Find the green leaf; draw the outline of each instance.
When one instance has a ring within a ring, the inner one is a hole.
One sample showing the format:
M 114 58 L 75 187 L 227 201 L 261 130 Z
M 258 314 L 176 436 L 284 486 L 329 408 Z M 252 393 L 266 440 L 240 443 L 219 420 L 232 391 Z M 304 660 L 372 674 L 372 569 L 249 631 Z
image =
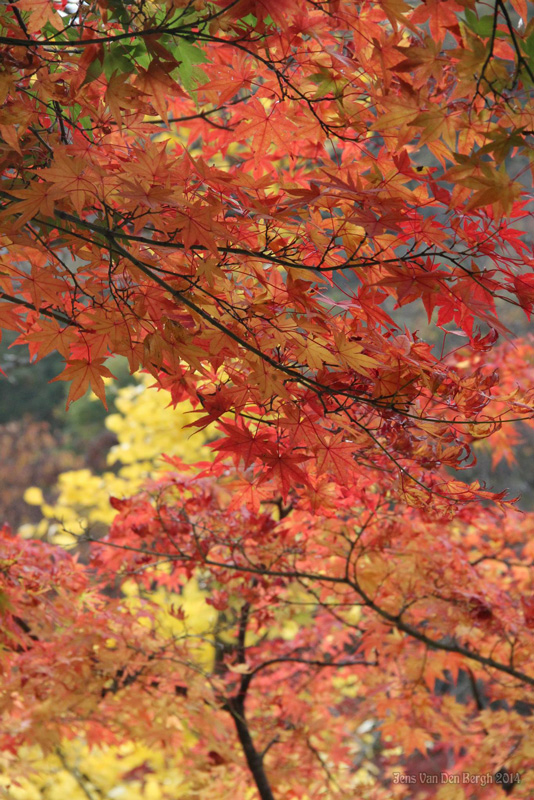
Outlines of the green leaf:
M 99 59 L 95 59 L 89 66 L 86 72 L 86 76 L 82 85 L 90 83 L 98 78 L 102 74 L 103 68 L 103 63 Z
M 521 46 L 524 52 L 530 59 L 534 59 L 534 31 L 529 37 L 521 41 Z
M 85 130 L 85 135 L 92 141 L 94 141 L 94 135 L 92 129 L 94 121 L 88 116 L 78 118 L 77 124 Z
M 466 9 L 465 16 L 466 23 L 473 32 L 482 37 L 489 37 L 492 33 L 494 25 L 494 15 L 485 15 L 479 18 L 477 16 L 474 12 L 469 9 Z
M 6 593 L 2 590 L 0 590 L 0 613 L 4 614 L 3 613 L 11 608 L 11 603 Z
M 206 73 L 196 65 L 202 63 L 206 63 L 208 59 L 204 51 L 184 39 L 180 39 L 178 43 L 172 50 L 172 54 L 179 63 L 178 70 L 180 81 L 187 91 L 192 91 L 200 83 L 208 80 Z
M 129 31 L 130 21 L 130 16 L 127 8 L 123 1 L 124 0 L 108 0 L 107 7 L 108 14 L 111 18 L 120 22 L 125 32 Z
M 208 60 L 206 53 L 200 48 L 192 44 L 188 40 L 181 38 L 183 39 L 179 39 L 178 43 L 173 49 L 173 54 L 176 59 L 182 61 L 186 61 L 190 64 L 206 63 Z
M 82 106 L 76 103 L 71 106 L 68 117 L 70 120 L 71 124 L 84 129 L 86 135 L 94 142 L 94 137 L 92 129 L 94 126 L 94 120 L 89 116 L 82 116 Z
M 255 28 L 258 22 L 257 18 L 254 14 L 250 13 L 238 21 L 245 27 Z
M 137 52 L 141 52 L 145 49 L 139 45 L 133 47 L 129 47 L 119 42 L 111 44 L 104 58 L 103 69 L 107 79 L 109 80 L 114 72 L 121 74 L 128 73 L 136 72 L 136 64 L 134 60 Z

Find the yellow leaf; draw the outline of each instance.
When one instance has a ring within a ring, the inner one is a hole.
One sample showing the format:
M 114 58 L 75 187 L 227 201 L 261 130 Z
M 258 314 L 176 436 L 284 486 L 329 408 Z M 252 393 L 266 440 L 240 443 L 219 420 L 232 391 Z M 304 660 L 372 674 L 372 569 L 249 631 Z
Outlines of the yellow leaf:
M 354 342 L 350 342 L 343 333 L 333 335 L 342 365 L 346 368 L 351 368 L 365 375 L 369 375 L 368 369 L 379 367 L 379 362 L 375 359 L 363 353 L 363 348 L 358 344 Z
M 228 669 L 232 672 L 240 674 L 248 674 L 251 670 L 250 665 L 243 663 L 244 664 L 229 665 Z
M 24 501 L 30 505 L 41 506 L 44 501 L 43 495 L 41 489 L 37 487 L 28 487 L 24 493 Z

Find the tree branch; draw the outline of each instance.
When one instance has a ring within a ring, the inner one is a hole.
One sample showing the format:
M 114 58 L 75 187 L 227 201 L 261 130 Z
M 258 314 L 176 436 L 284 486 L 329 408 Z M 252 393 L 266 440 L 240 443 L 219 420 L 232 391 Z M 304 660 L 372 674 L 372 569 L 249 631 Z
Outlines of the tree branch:
M 263 759 L 265 752 L 261 753 L 257 751 L 250 733 L 244 710 L 244 704 L 238 699 L 233 699 L 228 701 L 224 707 L 232 717 L 240 744 L 246 759 L 247 765 L 256 784 L 261 800 L 275 800 L 270 783 L 268 779 L 264 768 Z

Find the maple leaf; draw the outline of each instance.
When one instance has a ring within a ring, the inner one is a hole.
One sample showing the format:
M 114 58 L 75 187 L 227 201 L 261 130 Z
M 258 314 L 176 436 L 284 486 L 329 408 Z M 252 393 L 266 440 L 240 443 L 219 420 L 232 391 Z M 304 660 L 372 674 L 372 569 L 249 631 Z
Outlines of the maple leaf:
M 67 400 L 67 410 L 70 404 L 84 395 L 89 387 L 101 401 L 107 410 L 107 402 L 106 404 L 104 377 L 110 378 L 115 377 L 105 365 L 106 358 L 98 358 L 91 361 L 79 359 L 75 359 L 69 362 L 61 374 L 54 378 L 51 382 L 61 380 L 71 382 Z
M 309 480 L 306 474 L 298 465 L 309 459 L 308 455 L 283 452 L 270 455 L 266 453 L 261 453 L 261 459 L 268 468 L 262 477 L 262 481 L 274 480 L 280 487 L 283 499 L 286 500 L 289 492 L 292 488 L 299 484 L 304 486 L 309 485 Z
M 530 597 L 521 597 L 521 603 L 523 611 L 526 626 L 529 628 L 534 628 L 534 598 Z
M 247 428 L 243 426 L 232 425 L 232 424 L 220 420 L 219 427 L 229 436 L 219 439 L 212 444 L 213 448 L 220 452 L 229 451 L 232 453 L 236 462 L 243 460 L 246 469 L 260 456 L 263 460 L 264 455 L 270 451 L 274 451 L 274 446 L 268 433 L 264 431 L 254 434 Z
M 342 332 L 334 335 L 335 343 L 342 365 L 355 370 L 365 375 L 369 374 L 368 370 L 379 366 L 379 362 L 374 358 L 363 353 L 363 347 L 357 343 L 349 341 Z
M 354 453 L 354 443 L 345 439 L 343 433 L 340 433 L 329 439 L 326 437 L 320 439 L 320 444 L 314 449 L 317 460 L 317 475 L 333 475 L 343 484 L 348 485 L 352 477 L 355 468 Z
M 20 341 L 24 341 L 29 343 L 29 347 L 30 357 L 37 361 L 56 349 L 67 360 L 70 352 L 70 346 L 78 338 L 71 327 L 61 328 L 57 322 L 44 319 L 40 320 L 39 324 L 32 332 L 20 337 Z
M 11 193 L 15 198 L 19 198 L 12 208 L 8 208 L 0 213 L 0 218 L 4 219 L 13 213 L 17 215 L 13 221 L 12 226 L 17 229 L 25 224 L 39 214 L 52 217 L 54 214 L 55 204 L 61 195 L 60 191 L 57 186 L 42 182 L 36 184 L 29 189 L 20 189 L 12 190 Z
M 136 101 L 143 96 L 143 92 L 137 89 L 130 84 L 128 79 L 128 75 L 123 73 L 114 73 L 110 78 L 106 90 L 105 99 L 112 115 L 120 130 L 122 126 L 122 111 L 131 107 L 135 107 Z
M 167 107 L 169 96 L 177 96 L 183 94 L 183 90 L 179 86 L 157 60 L 153 60 L 147 69 L 140 67 L 136 80 L 136 88 L 145 93 L 150 100 L 157 114 L 166 122 L 168 118 Z M 117 106 L 115 102 L 115 108 L 117 111 Z
M 97 172 L 93 166 L 88 164 L 86 160 L 80 157 L 74 157 L 59 152 L 54 161 L 54 165 L 39 171 L 40 177 L 50 184 L 56 187 L 62 198 L 68 197 L 77 213 L 81 216 L 86 205 L 90 202 L 88 195 L 94 195 Z
M 20 8 L 21 12 L 32 11 L 28 18 L 28 29 L 33 33 L 40 31 L 47 23 L 51 25 L 56 29 L 62 28 L 62 18 L 54 6 L 47 0 L 20 0 Z
M 228 506 L 229 510 L 239 509 L 242 507 L 252 510 L 255 514 L 259 512 L 261 504 L 272 499 L 273 494 L 272 487 L 267 484 L 258 484 L 257 480 L 250 478 L 243 474 L 240 474 L 232 480 L 231 486 L 232 494 L 230 502 Z
M 20 325 L 20 318 L 15 307 L 12 304 L 0 302 L 0 321 L 3 329 L 19 330 Z
M 279 119 L 275 122 L 269 102 L 263 104 L 258 100 L 254 100 L 247 109 L 249 119 L 248 123 L 243 122 L 240 129 L 240 135 L 247 137 L 252 134 L 252 149 L 258 162 L 266 154 L 271 145 L 286 147 L 293 131 L 293 124 L 291 120 L 286 120 L 285 124 L 281 125 Z
M 514 288 L 519 301 L 521 305 L 529 317 L 530 318 L 534 304 L 534 273 L 526 273 L 519 276 L 514 276 L 513 279 Z

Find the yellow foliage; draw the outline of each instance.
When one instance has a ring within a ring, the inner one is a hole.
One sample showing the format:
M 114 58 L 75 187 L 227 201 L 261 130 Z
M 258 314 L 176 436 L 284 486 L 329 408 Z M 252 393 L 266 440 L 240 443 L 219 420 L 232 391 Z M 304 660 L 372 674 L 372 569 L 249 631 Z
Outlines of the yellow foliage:
M 109 415 L 106 420 L 106 427 L 117 435 L 119 442 L 110 452 L 109 464 L 119 462 L 123 465 L 133 464 L 139 469 L 145 468 L 149 473 L 153 471 L 163 453 L 181 457 L 185 462 L 192 463 L 211 458 L 211 450 L 205 444 L 214 435 L 208 429 L 194 432 L 185 429 L 197 416 L 189 402 L 179 403 L 175 409 L 169 405 L 169 396 L 163 392 L 157 392 L 149 388 L 145 379 L 142 383 L 121 389 L 116 402 L 118 413 Z
M 63 741 L 56 754 L 43 755 L 39 747 L 23 747 L 17 754 L 17 769 L 12 757 L 3 755 L 0 764 L 0 796 L 16 800 L 40 800 L 45 797 L 49 800 L 87 800 L 87 796 L 120 800 L 161 800 L 190 797 L 190 783 L 179 767 L 180 757 L 178 753 L 171 759 L 161 751 L 146 747 L 137 742 L 91 749 L 80 738 L 72 741 Z
M 24 494 L 24 501 L 30 505 L 42 505 L 44 501 L 43 494 L 41 489 L 37 487 L 29 487 Z
M 206 603 L 207 593 L 200 589 L 197 579 L 191 578 L 184 586 L 179 595 L 160 587 L 150 593 L 150 599 L 159 609 L 153 624 L 147 616 L 141 621 L 148 626 L 155 625 L 161 635 L 179 640 L 188 640 L 188 657 L 200 668 L 210 671 L 214 661 L 214 633 L 218 615 L 215 609 Z M 127 604 L 131 610 L 139 604 L 139 586 L 134 580 L 124 582 L 122 589 L 127 598 Z M 175 614 L 178 610 L 183 614 Z
M 146 479 L 166 467 L 161 454 L 178 457 L 188 464 L 212 458 L 207 442 L 214 437 L 213 429 L 198 430 L 186 428 L 197 416 L 188 401 L 171 408 L 168 394 L 149 389 L 149 378 L 143 375 L 138 384 L 120 389 L 115 405 L 119 411 L 106 417 L 106 427 L 117 435 L 118 443 L 111 450 L 108 456 L 109 467 L 120 464 L 117 472 L 108 471 L 101 475 L 96 475 L 89 469 L 74 470 L 62 473 L 57 482 L 58 496 L 54 504 L 43 503 L 41 489 L 32 486 L 26 490 L 25 498 L 28 503 L 41 506 L 43 520 L 37 525 L 24 525 L 21 534 L 30 537 L 46 537 L 53 542 L 67 547 L 75 545 L 78 538 L 94 525 L 109 526 L 117 512 L 109 503 L 110 497 L 126 497 L 135 493 Z

